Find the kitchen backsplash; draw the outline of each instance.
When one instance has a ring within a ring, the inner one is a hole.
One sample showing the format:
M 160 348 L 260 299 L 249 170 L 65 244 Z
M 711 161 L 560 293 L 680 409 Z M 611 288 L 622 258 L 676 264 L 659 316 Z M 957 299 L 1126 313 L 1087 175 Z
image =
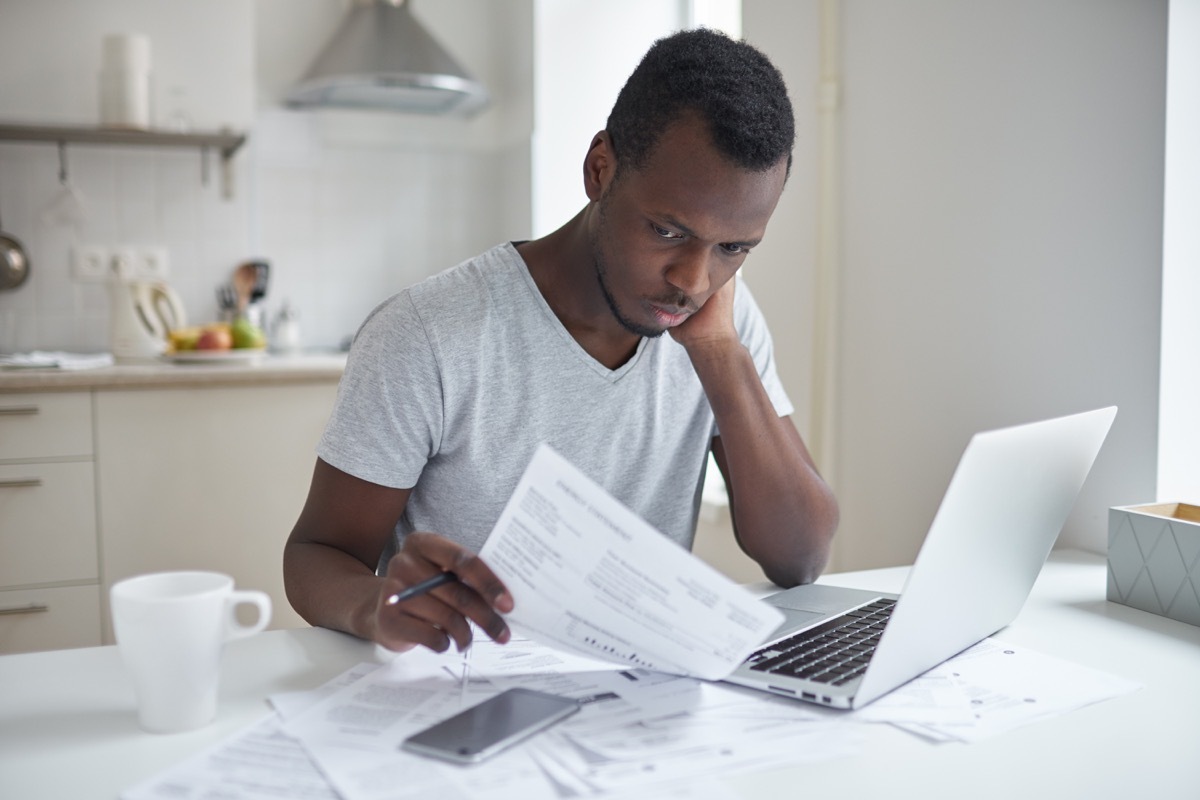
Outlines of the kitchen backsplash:
M 73 244 L 161 246 L 169 251 L 171 284 L 181 296 L 190 321 L 203 322 L 217 318 L 216 289 L 242 260 L 261 257 L 271 263 L 271 284 L 265 301 L 272 320 L 286 298 L 298 315 L 305 347 L 336 347 L 353 332 L 374 305 L 399 289 L 501 241 L 528 235 L 528 192 L 518 185 L 528 173 L 528 145 L 497 151 L 403 147 L 340 147 L 323 144 L 310 115 L 277 109 L 259 111 L 246 143 L 234 158 L 234 196 L 227 200 L 220 195 L 219 160 L 212 156 L 208 186 L 201 183 L 201 158 L 197 151 L 85 145 L 67 146 L 68 178 L 84 198 L 86 218 L 79 227 L 48 219 L 43 212 L 60 194 L 58 150 L 53 144 L 0 143 L 0 225 L 25 244 L 31 259 L 30 278 L 16 290 L 0 293 L 0 353 L 49 348 L 94 353 L 108 348 L 108 299 L 103 285 L 72 279 L 70 261 Z

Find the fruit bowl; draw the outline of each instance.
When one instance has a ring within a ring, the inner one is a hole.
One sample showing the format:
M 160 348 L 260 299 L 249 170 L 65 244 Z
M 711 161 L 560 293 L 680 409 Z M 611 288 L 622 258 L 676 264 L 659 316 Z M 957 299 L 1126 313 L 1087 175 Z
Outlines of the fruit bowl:
M 260 360 L 266 351 L 266 339 L 261 329 L 240 317 L 232 323 L 218 322 L 172 330 L 168 332 L 168 345 L 163 357 L 175 363 L 245 362 L 250 363 Z
M 163 358 L 173 363 L 187 364 L 202 363 L 237 363 L 252 364 L 261 361 L 266 355 L 266 348 L 238 348 L 225 350 L 202 350 L 170 351 L 163 354 Z

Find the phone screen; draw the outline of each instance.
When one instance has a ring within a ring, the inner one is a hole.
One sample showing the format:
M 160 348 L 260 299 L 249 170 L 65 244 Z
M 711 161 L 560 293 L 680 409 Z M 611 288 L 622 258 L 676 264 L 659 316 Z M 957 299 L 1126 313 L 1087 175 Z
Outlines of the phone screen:
M 406 739 L 401 746 L 406 750 L 459 763 L 473 763 L 481 761 L 577 712 L 581 707 L 576 700 L 515 687 L 436 724 Z

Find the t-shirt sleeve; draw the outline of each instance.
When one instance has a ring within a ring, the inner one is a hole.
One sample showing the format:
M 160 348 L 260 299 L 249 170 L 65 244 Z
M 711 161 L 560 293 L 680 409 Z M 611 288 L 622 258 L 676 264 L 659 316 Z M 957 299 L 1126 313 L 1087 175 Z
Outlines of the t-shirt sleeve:
M 765 390 L 779 417 L 791 415 L 794 411 L 794 407 L 777 374 L 772 339 L 765 319 L 747 284 L 738 274 L 735 296 L 735 326 L 742 342 L 750 352 Z
M 361 479 L 393 488 L 412 488 L 441 441 L 443 419 L 442 385 L 435 352 L 409 292 L 403 292 L 382 303 L 366 320 L 355 337 L 339 387 L 332 415 L 317 446 L 318 457 L 336 468 Z

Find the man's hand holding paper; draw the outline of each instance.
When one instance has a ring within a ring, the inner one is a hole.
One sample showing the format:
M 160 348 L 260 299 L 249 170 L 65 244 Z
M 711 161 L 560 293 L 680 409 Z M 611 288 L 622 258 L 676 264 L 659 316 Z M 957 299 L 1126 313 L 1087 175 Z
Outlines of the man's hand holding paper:
M 659 533 L 544 444 L 536 452 L 480 554 L 511 592 L 516 606 L 506 620 L 530 638 L 591 657 L 666 672 L 714 680 L 725 677 L 784 620 L 782 615 Z

